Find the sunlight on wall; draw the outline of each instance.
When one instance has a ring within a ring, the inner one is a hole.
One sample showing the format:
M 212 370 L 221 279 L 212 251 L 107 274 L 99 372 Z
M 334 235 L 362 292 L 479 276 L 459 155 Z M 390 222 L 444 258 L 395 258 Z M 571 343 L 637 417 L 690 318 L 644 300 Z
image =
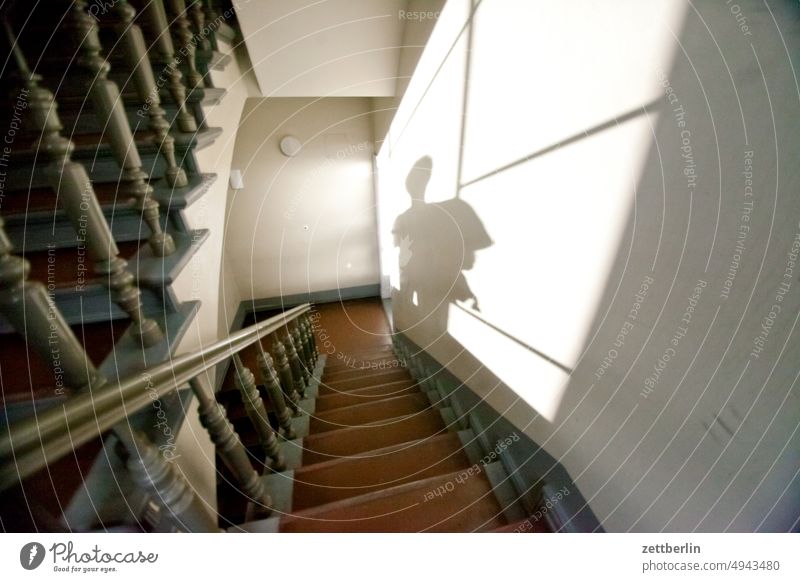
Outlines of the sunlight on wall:
M 468 311 L 452 303 L 449 307 L 449 332 L 458 342 L 535 410 L 550 422 L 555 420 L 563 389 L 568 381 L 568 374 L 541 358 L 532 355 L 525 346 L 487 325 Z
M 475 267 L 462 270 L 468 286 L 480 302 L 482 315 L 493 324 L 567 367 L 577 363 L 634 202 L 636 179 L 649 149 L 657 113 L 644 110 L 660 94 L 655 69 L 669 67 L 674 45 L 673 29 L 679 26 L 684 8 L 667 1 L 646 5 L 628 1 L 626 10 L 637 24 L 616 37 L 607 33 L 620 12 L 599 9 L 591 3 L 565 11 L 561 7 L 528 2 L 482 2 L 469 29 L 470 2 L 458 0 L 448 2 L 432 35 L 378 157 L 380 202 L 379 215 L 383 272 L 401 299 L 397 308 L 398 323 L 424 346 L 446 333 L 488 356 L 493 352 L 481 348 L 486 326 L 477 322 L 466 326 L 445 315 L 432 315 L 403 307 L 419 307 L 419 289 L 408 290 L 413 298 L 403 301 L 402 267 L 421 248 L 436 248 L 436 244 L 396 240 L 391 233 L 396 218 L 410 207 L 405 178 L 419 156 L 430 155 L 434 164 L 424 201 L 429 204 L 459 197 L 471 206 L 494 244 L 475 253 Z M 498 378 L 531 376 L 532 366 L 539 370 L 528 383 L 508 384 L 521 395 L 531 393 L 527 385 L 534 384 L 540 398 L 528 400 L 540 414 L 552 418 L 565 385 L 559 372 L 538 377 L 542 364 L 525 349 L 515 358 L 481 360 Z M 591 40 L 576 45 L 575 36 L 598 39 L 590 54 L 585 51 Z M 530 22 L 550 22 L 534 35 L 529 34 Z M 579 140 L 552 151 L 541 151 L 577 136 Z M 508 299 L 513 294 L 530 307 L 521 318 L 519 302 Z M 440 300 L 442 291 L 429 282 L 427 292 Z M 471 251 L 466 248 L 450 260 L 461 262 Z M 578 9 L 594 15 L 576 21 Z

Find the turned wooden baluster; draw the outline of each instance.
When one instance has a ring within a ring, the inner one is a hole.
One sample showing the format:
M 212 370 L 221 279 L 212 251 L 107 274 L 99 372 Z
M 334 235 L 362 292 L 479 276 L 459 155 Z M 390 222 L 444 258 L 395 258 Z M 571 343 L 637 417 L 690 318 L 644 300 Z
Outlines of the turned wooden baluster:
M 299 322 L 295 322 L 295 324 L 289 333 L 294 348 L 296 352 L 300 370 L 304 381 L 304 385 L 308 386 L 311 376 L 312 367 L 310 361 L 307 356 L 307 352 L 303 349 L 303 344 Z
M 316 363 L 318 359 L 319 355 L 316 345 L 316 336 L 314 332 L 314 324 L 312 319 L 308 314 L 304 314 L 304 318 L 309 332 L 309 340 L 311 348 L 311 351 L 314 363 Z
M 279 443 L 274 431 L 269 423 L 266 409 L 257 387 L 254 375 L 243 363 L 239 354 L 234 354 L 234 363 L 236 371 L 235 384 L 240 393 L 247 415 L 257 432 L 260 444 L 265 453 L 272 461 L 272 470 L 281 471 L 286 468 L 284 459 L 280 451 Z
M 30 265 L 28 261 L 11 254 L 12 245 L 4 230 L 4 222 L 0 216 L 0 310 L 15 330 L 22 336 L 29 347 L 39 353 L 44 362 L 48 363 L 54 375 L 56 393 L 61 394 L 65 386 L 79 391 L 102 385 L 106 382 L 96 369 L 61 313 L 53 302 L 45 287 L 41 282 L 28 280 Z
M 234 428 L 227 418 L 224 409 L 214 398 L 211 391 L 199 377 L 190 381 L 190 385 L 198 401 L 198 410 L 201 424 L 209 433 L 216 447 L 216 451 L 243 491 L 252 501 L 259 505 L 261 514 L 268 513 L 272 502 L 257 472 L 253 469 L 246 450 Z
M 156 51 L 161 55 L 163 61 L 168 63 L 161 71 L 157 87 L 168 81 L 168 89 L 172 99 L 178 109 L 176 119 L 178 128 L 181 132 L 194 133 L 198 130 L 195 119 L 189 112 L 186 105 L 186 88 L 182 81 L 182 76 L 176 56 L 165 8 L 162 0 L 150 0 L 144 8 L 145 15 L 149 20 L 151 28 L 156 36 L 153 40 Z
M 86 243 L 89 253 L 95 264 L 95 272 L 102 277 L 111 290 L 113 299 L 130 317 L 133 323 L 132 331 L 135 337 L 139 338 L 145 347 L 155 345 L 163 339 L 163 335 L 155 321 L 144 317 L 141 311 L 141 292 L 134 283 L 134 278 L 127 267 L 127 262 L 118 256 L 118 249 L 87 174 L 84 166 L 70 159 L 75 144 L 60 134 L 62 126 L 57 113 L 57 105 L 50 91 L 39 86 L 40 77 L 31 73 L 10 27 L 6 21 L 6 29 L 20 71 L 30 94 L 29 109 L 34 126 L 41 134 L 36 149 L 45 153 L 49 158 L 49 164 L 45 171 L 51 187 L 56 192 L 68 218 L 82 241 Z
M 294 384 L 294 388 L 299 394 L 301 399 L 305 397 L 305 376 L 303 372 L 303 367 L 294 345 L 294 341 L 291 334 L 285 327 L 281 333 L 282 337 L 280 339 L 285 348 L 291 371 Z
M 219 532 L 215 519 L 205 506 L 202 500 L 195 495 L 192 487 L 186 480 L 182 473 L 166 460 L 158 449 L 144 434 L 131 431 L 126 428 L 114 431 L 127 452 L 126 467 L 135 485 L 148 492 L 151 500 L 159 506 L 174 531 L 199 532 Z M 165 528 L 159 524 L 159 529 Z
M 279 379 L 279 385 L 281 385 L 286 396 L 295 415 L 300 415 L 299 403 L 300 397 L 296 389 L 295 381 L 293 376 L 285 347 L 278 337 L 273 337 L 273 344 L 274 366 L 277 371 Z
M 269 398 L 279 422 L 284 431 L 284 436 L 288 439 L 292 439 L 296 437 L 291 420 L 292 416 L 286 404 L 283 392 L 274 369 L 272 359 L 269 354 L 262 350 L 257 359 L 259 369 L 261 373 L 262 380 L 267 391 Z
M 201 0 L 189 0 L 190 4 L 189 8 L 194 32 L 197 40 L 197 49 L 205 51 L 210 50 L 211 46 L 208 37 L 210 30 L 205 30 L 205 20 L 206 16 L 202 4 Z
M 187 83 L 190 88 L 202 87 L 203 83 L 203 78 L 197 69 L 196 64 L 196 48 L 194 35 L 191 30 L 191 24 L 187 15 L 185 0 L 168 0 L 173 24 L 172 28 L 176 43 L 178 45 L 180 54 L 179 61 L 186 62 L 188 72 L 186 78 Z
M 137 12 L 126 0 L 118 0 L 114 10 L 121 21 L 114 27 L 122 42 L 128 66 L 132 72 L 141 108 L 137 114 L 141 117 L 148 116 L 148 126 L 154 135 L 153 139 L 167 165 L 165 176 L 167 183 L 173 187 L 184 187 L 188 185 L 188 179 L 185 172 L 176 162 L 174 139 L 169 133 L 170 125 L 165 117 L 166 113 L 161 106 L 159 94 L 145 41 L 141 29 L 134 21 Z M 158 210 L 158 203 L 148 197 L 148 205 L 155 206 L 156 217 Z
M 166 256 L 175 251 L 175 245 L 171 236 L 163 231 L 160 223 L 158 203 L 151 198 L 153 190 L 148 181 L 148 176 L 142 169 L 142 163 L 116 83 L 107 78 L 110 67 L 108 63 L 101 55 L 101 47 L 96 20 L 86 12 L 86 0 L 73 0 L 70 24 L 76 43 L 80 48 L 80 55 L 77 60 L 78 64 L 94 75 L 89 87 L 89 93 L 95 109 L 110 140 L 113 154 L 122 171 L 121 178 L 121 191 L 132 197 L 133 204 L 141 213 L 151 232 L 149 244 L 155 256 Z
M 299 323 L 301 338 L 301 345 L 310 369 L 312 373 L 315 365 L 314 355 L 312 351 L 309 334 L 309 330 L 307 322 L 304 318 L 300 318 Z

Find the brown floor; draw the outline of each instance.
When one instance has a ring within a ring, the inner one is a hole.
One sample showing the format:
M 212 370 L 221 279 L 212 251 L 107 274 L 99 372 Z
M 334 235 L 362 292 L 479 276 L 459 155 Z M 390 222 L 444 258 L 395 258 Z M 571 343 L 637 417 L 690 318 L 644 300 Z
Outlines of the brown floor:
M 331 364 L 340 358 L 344 361 L 351 356 L 361 356 L 368 352 L 377 351 L 390 348 L 392 343 L 391 329 L 380 298 L 370 298 L 318 304 L 313 305 L 311 315 L 317 337 L 318 349 L 321 354 L 326 354 Z M 260 312 L 245 319 L 243 327 L 281 313 L 283 309 Z
M 314 305 L 312 312 L 319 352 L 327 354 L 329 359 L 378 350 L 392 345 L 391 330 L 380 297 Z

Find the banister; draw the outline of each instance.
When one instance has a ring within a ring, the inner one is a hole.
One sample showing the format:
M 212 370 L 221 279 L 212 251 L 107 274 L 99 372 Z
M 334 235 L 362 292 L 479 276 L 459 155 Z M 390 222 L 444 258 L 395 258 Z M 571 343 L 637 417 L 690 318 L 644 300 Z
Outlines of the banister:
M 234 333 L 197 352 L 184 354 L 153 367 L 70 398 L 60 407 L 53 408 L 12 424 L 0 432 L 0 490 L 4 490 L 52 462 L 146 406 L 155 398 L 164 396 L 209 369 L 310 311 L 310 304 L 303 304 Z

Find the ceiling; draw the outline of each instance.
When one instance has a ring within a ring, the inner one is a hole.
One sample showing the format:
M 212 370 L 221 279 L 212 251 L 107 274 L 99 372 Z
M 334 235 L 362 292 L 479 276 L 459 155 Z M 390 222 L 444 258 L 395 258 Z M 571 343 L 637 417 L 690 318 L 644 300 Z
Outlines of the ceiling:
M 406 21 L 403 16 L 407 0 L 252 0 L 234 3 L 237 16 L 262 94 L 269 97 L 368 96 L 394 96 L 401 41 Z

